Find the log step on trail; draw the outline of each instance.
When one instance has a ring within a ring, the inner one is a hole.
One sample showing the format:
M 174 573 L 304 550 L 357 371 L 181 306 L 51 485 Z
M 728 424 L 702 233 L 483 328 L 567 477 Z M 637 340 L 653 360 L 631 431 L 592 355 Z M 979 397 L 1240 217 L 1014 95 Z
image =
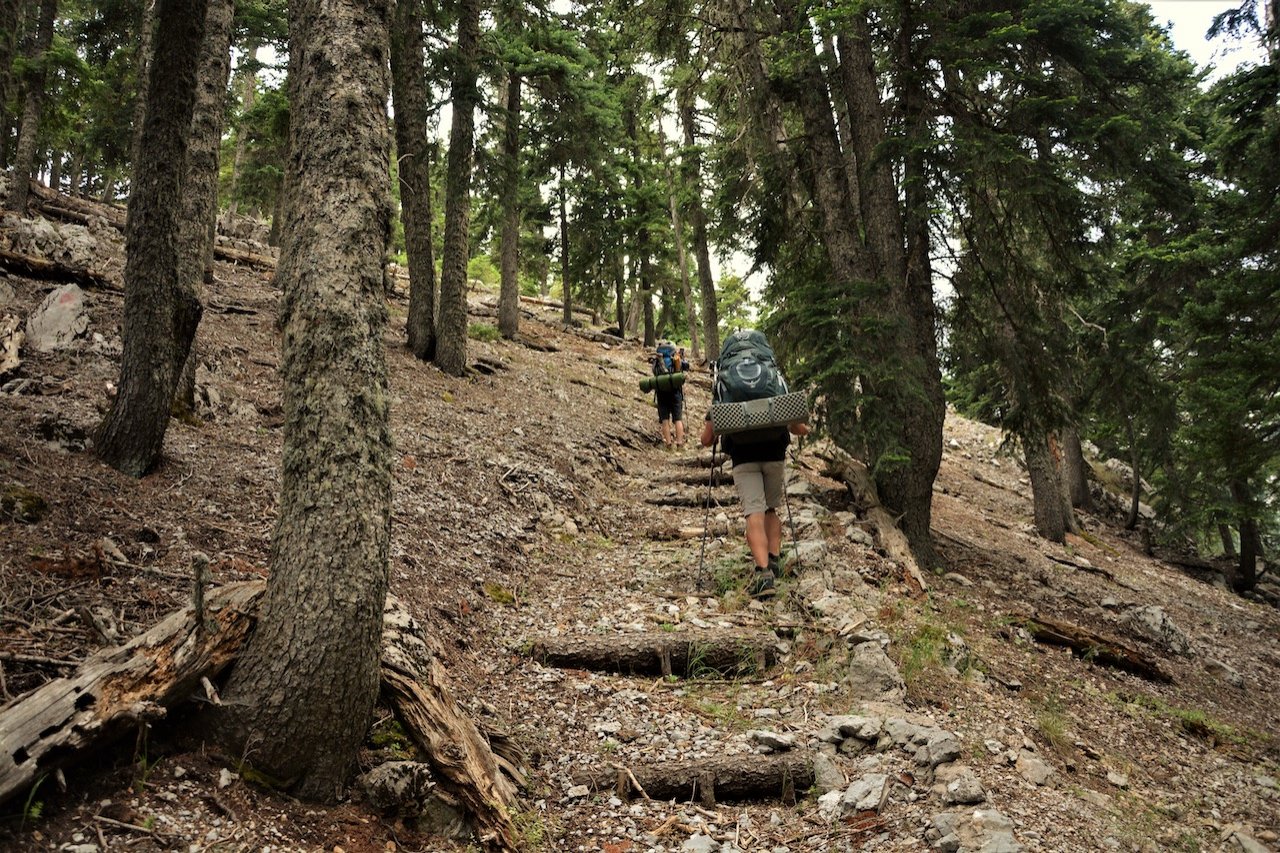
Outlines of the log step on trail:
M 646 499 L 645 503 L 661 507 L 686 508 L 703 508 L 705 504 L 705 497 L 700 495 L 670 495 L 650 498 Z M 718 505 L 735 505 L 739 502 L 736 493 L 715 495 L 714 503 Z
M 757 633 L 661 633 L 608 636 L 543 638 L 533 643 L 529 655 L 543 664 L 563 668 L 634 674 L 693 677 L 706 676 L 729 677 L 756 674 L 773 665 L 778 657 L 776 641 L 771 635 Z
M 661 801 L 696 801 L 708 809 L 720 802 L 754 802 L 776 800 L 793 805 L 814 783 L 812 756 L 803 752 L 771 756 L 754 754 L 724 756 L 630 768 L 619 766 L 594 771 L 574 780 L 597 791 L 611 791 L 624 800 L 638 796 Z
M 1163 683 L 1173 683 L 1173 677 L 1162 670 L 1157 662 L 1142 652 L 1115 639 L 1105 637 L 1085 627 L 1052 619 L 1038 614 L 1015 617 L 1027 630 L 1037 642 L 1070 648 L 1076 654 L 1084 659 L 1132 673 L 1148 680 Z

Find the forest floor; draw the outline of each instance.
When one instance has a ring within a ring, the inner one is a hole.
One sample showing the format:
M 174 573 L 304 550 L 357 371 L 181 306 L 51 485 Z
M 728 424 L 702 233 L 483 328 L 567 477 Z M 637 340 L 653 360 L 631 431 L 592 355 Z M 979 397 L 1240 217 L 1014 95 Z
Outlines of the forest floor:
M 1280 830 L 1280 614 L 1271 577 L 1256 600 L 1226 592 L 1217 573 L 1162 563 L 1107 513 L 1083 516 L 1085 534 L 1058 546 L 1033 535 L 1028 478 L 993 429 L 950 413 L 934 503 L 934 532 L 944 564 L 924 597 L 912 597 L 899 569 L 876 548 L 849 490 L 826 475 L 819 444 L 798 448 L 789 467 L 788 550 L 797 571 L 768 602 L 743 594 L 748 563 L 731 484 L 709 485 L 711 455 L 695 442 L 672 454 L 661 448 L 652 397 L 638 391 L 647 353 L 635 342 L 606 342 L 562 325 L 557 309 L 527 305 L 518 342 L 471 340 L 472 374 L 455 379 L 414 360 L 403 347 L 406 298 L 393 297 L 387 338 L 395 447 L 390 587 L 443 644 L 453 690 L 477 721 L 508 734 L 527 756 L 527 778 L 516 823 L 529 850 L 1034 850 L 1272 850 Z M 200 329 L 199 418 L 170 423 L 160 468 L 138 482 L 101 465 L 85 446 L 117 379 L 122 292 L 108 287 L 88 290 L 89 334 L 66 351 L 27 354 L 0 404 L 0 489 L 30 489 L 48 506 L 38 520 L 0 519 L 0 701 L 8 703 L 187 603 L 192 553 L 209 554 L 215 584 L 265 576 L 277 498 L 282 421 L 275 291 L 268 274 L 219 262 Z M 469 841 L 371 807 L 358 794 L 331 808 L 302 803 L 235 775 L 239 764 L 204 748 L 196 702 L 91 755 L 79 756 L 28 794 L 0 804 L 0 850 L 365 851 L 464 851 Z M 824 777 L 807 790 L 745 802 L 632 798 L 580 784 L 585 775 L 729 756 L 746 771 L 773 756 L 804 748 L 823 754 Z M 694 667 L 690 677 L 612 674 L 545 665 L 529 653 L 542 642 L 664 636 L 699 638 L 730 632 L 766 638 L 778 651 L 776 662 L 727 674 Z M 1026 619 L 1032 612 L 1112 636 L 1149 655 L 1172 680 L 1153 681 L 1033 640 Z M 26 316 L 56 283 L 0 278 L 0 315 Z M 364 770 L 404 747 L 389 713 L 381 709 L 362 762 Z M 700 427 L 710 381 L 697 373 L 687 386 L 689 424 Z M 493 294 L 472 293 L 473 323 L 492 323 Z M 910 750 L 940 742 L 956 747 L 941 765 Z M 711 492 L 710 535 L 702 554 L 703 499 Z

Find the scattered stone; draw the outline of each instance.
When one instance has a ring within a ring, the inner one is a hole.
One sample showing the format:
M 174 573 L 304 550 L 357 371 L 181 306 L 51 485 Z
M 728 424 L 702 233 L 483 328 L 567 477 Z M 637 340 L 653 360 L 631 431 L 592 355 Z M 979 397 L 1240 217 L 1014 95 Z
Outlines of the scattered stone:
M 86 311 L 84 292 L 75 284 L 68 284 L 51 292 L 26 320 L 26 333 L 29 346 L 37 352 L 46 352 L 65 348 L 87 332 L 89 321 Z
M 1020 853 L 1022 847 L 1014 837 L 1012 821 L 997 810 L 991 809 L 980 809 L 971 811 L 954 811 L 935 815 L 931 821 L 931 826 L 926 835 L 937 849 L 952 852 L 962 850 L 986 853 Z
M 818 799 L 818 810 L 821 817 L 829 821 L 834 821 L 840 817 L 841 813 L 841 804 L 844 794 L 843 790 L 833 789 L 822 794 Z
M 949 805 L 969 805 L 980 804 L 986 801 L 986 792 L 976 774 L 970 768 L 964 768 L 956 778 L 946 784 L 943 796 L 943 801 Z
M 943 577 L 946 580 L 964 587 L 973 587 L 973 581 L 966 576 L 958 572 L 951 571 L 944 574 Z
M 721 846 L 719 842 L 709 836 L 699 832 L 689 837 L 682 845 L 680 849 L 686 853 L 713 853 L 720 850 Z
M 1216 659 L 1207 659 L 1204 664 L 1205 671 L 1223 680 L 1237 688 L 1243 688 L 1245 685 L 1244 680 L 1240 673 L 1228 665 Z
M 1026 780 L 1038 786 L 1045 786 L 1054 774 L 1054 769 L 1048 764 L 1039 758 L 1024 750 L 1020 752 L 1016 761 L 1016 769 Z
M 814 782 L 815 788 L 825 794 L 832 792 L 837 793 L 836 802 L 840 802 L 839 792 L 846 784 L 847 780 L 837 764 L 831 757 L 823 753 L 817 753 L 813 760 Z
M 219 772 L 219 777 L 218 782 L 219 788 L 227 788 L 237 779 L 236 774 L 227 768 L 221 768 Z
M 584 799 L 590 795 L 590 788 L 586 785 L 577 785 L 569 788 L 566 792 L 566 799 L 574 800 L 577 799 Z
M 20 351 L 26 336 L 21 327 L 21 322 L 18 317 L 11 315 L 0 317 L 0 377 L 14 370 L 21 364 Z
M 1136 607 L 1127 612 L 1125 622 L 1131 629 L 1176 654 L 1185 656 L 1190 654 L 1191 644 L 1185 633 L 1174 623 L 1163 609 L 1155 604 L 1142 607 Z
M 1223 831 L 1222 838 L 1228 844 L 1227 849 L 1243 851 L 1243 853 L 1271 853 L 1271 848 L 1250 834 L 1244 827 L 1236 826 L 1229 826 Z
M 881 811 L 889 793 L 889 777 L 884 774 L 868 774 L 851 784 L 841 798 L 842 813 L 849 814 L 865 811 Z
M 851 542 L 868 547 L 874 547 L 875 542 L 874 537 L 861 527 L 855 524 L 851 524 L 846 529 L 846 536 Z
M 1108 771 L 1106 778 L 1109 783 L 1118 788 L 1123 789 L 1127 789 L 1129 785 L 1129 781 L 1127 775 L 1114 771 Z
M 765 730 L 751 730 L 746 733 L 747 737 L 762 746 L 774 751 L 786 751 L 794 748 L 796 741 L 795 735 L 781 733 Z
M 850 687 L 852 700 L 889 700 L 901 698 L 905 692 L 905 686 L 901 674 L 878 643 L 864 643 L 855 647 L 850 656 L 848 671 L 844 680 Z

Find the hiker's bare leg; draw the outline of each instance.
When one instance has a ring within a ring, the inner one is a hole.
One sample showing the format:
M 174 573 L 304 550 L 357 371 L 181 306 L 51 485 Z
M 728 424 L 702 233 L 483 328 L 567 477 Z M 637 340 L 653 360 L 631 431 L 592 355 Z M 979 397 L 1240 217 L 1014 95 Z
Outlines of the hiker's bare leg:
M 767 540 L 768 554 L 781 555 L 782 525 L 780 517 L 774 509 L 769 509 L 764 515 L 763 523 Z
M 756 567 L 762 568 L 768 566 L 769 544 L 767 531 L 766 517 L 770 513 L 753 513 L 746 516 L 746 535 L 747 543 Z
M 675 421 L 675 440 L 677 444 L 683 446 L 685 442 L 685 432 L 683 419 Z
M 671 435 L 671 426 L 670 421 L 665 419 L 660 422 L 662 439 L 665 446 L 670 446 L 672 442 Z

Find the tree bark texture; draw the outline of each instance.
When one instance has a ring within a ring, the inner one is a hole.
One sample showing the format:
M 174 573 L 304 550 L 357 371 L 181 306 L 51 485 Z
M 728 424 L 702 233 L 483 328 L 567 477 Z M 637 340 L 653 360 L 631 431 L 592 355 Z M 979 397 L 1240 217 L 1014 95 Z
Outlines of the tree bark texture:
M 1026 464 L 1031 484 L 1035 527 L 1040 536 L 1050 541 L 1063 543 L 1069 526 L 1065 517 L 1058 469 L 1044 435 L 1028 434 L 1020 435 Z
M 141 142 L 148 106 L 148 87 L 146 82 L 149 78 L 155 56 L 155 39 L 158 14 L 157 7 L 159 0 L 144 0 L 141 4 L 139 33 L 137 51 L 135 58 L 136 71 L 139 87 L 133 110 L 133 132 L 131 142 L 131 163 L 135 170 L 142 157 Z
M 205 26 L 206 0 L 183 4 L 173 0 L 157 0 L 157 49 L 147 83 L 149 107 L 141 134 L 126 225 L 125 297 L 122 329 L 123 349 L 117 395 L 96 434 L 95 447 L 99 458 L 129 476 L 140 477 L 152 469 L 161 453 L 180 368 L 179 341 L 191 342 L 202 307 L 179 283 L 180 216 L 195 95 L 198 62 Z
M 1032 617 L 1024 619 L 1023 623 L 1037 642 L 1066 647 L 1091 661 L 1132 673 L 1146 679 L 1163 683 L 1173 683 L 1173 677 L 1161 669 L 1157 662 L 1140 651 L 1112 638 L 1107 638 L 1087 628 L 1047 617 L 1036 613 Z
M 793 805 L 814 783 L 813 758 L 805 752 L 775 756 L 748 755 L 720 756 L 681 762 L 670 762 L 635 768 L 615 767 L 575 779 L 581 784 L 587 784 L 597 791 L 614 793 L 625 800 L 641 793 L 656 801 L 696 801 L 707 808 L 714 808 L 717 803 L 776 800 Z
M 472 167 L 474 152 L 474 111 L 479 99 L 477 58 L 479 35 L 479 0 L 458 0 L 458 23 L 457 59 L 452 84 L 452 120 L 448 155 L 445 222 L 436 364 L 443 372 L 460 377 L 466 370 L 468 332 L 467 303 L 467 269 L 469 258 L 469 226 Z
M 23 79 L 23 111 L 14 161 L 14 175 L 6 205 L 8 209 L 23 214 L 25 210 L 29 191 L 27 180 L 35 176 L 37 146 L 41 112 L 47 75 L 44 59 L 51 45 L 58 0 L 41 0 L 35 35 L 31 48 L 27 54 L 32 64 Z
M 432 234 L 432 205 L 431 164 L 427 115 L 428 97 L 424 59 L 423 8 L 421 0 L 404 0 L 396 3 L 395 20 L 391 35 L 391 63 L 400 197 L 409 272 L 409 310 L 406 327 L 408 349 L 419 359 L 429 361 L 435 357 L 436 339 L 435 308 L 437 291 Z
M 177 284 L 183 303 L 198 302 L 203 282 L 212 279 L 216 232 L 219 162 L 226 90 L 229 75 L 234 3 L 230 0 L 207 0 L 205 31 L 198 67 L 195 98 L 188 146 L 186 179 L 181 199 L 182 208 L 179 225 L 178 272 Z M 196 350 L 194 344 L 195 326 L 191 338 L 175 340 L 174 360 L 178 376 L 174 404 L 191 412 L 194 408 Z
M 1263 554 L 1258 522 L 1251 505 L 1249 489 L 1244 482 L 1237 480 L 1230 483 L 1230 492 L 1240 514 L 1238 525 L 1240 543 L 1238 557 L 1235 567 L 1228 580 L 1233 590 L 1240 593 L 1252 590 L 1257 585 L 1257 558 Z
M 215 678 L 235 657 L 252 626 L 255 607 L 264 585 L 256 581 L 222 587 L 209 594 L 199 615 L 189 607 L 172 614 L 124 646 L 104 650 L 88 658 L 74 674 L 48 682 L 7 707 L 0 718 L 0 804 L 79 755 L 80 751 L 137 726 L 142 721 L 163 716 L 166 708 L 187 700 L 202 678 Z
M 386 589 L 391 496 L 388 379 L 383 340 L 387 319 L 383 271 L 390 224 L 388 98 L 390 0 L 304 0 L 289 4 L 291 143 L 286 182 L 290 190 L 280 267 L 284 428 L 279 513 L 271 544 L 271 573 L 258 625 L 230 679 L 218 731 L 227 746 L 303 798 L 334 799 L 351 771 L 378 692 L 380 643 Z
M 573 320 L 572 316 L 573 308 L 570 266 L 570 244 L 567 211 L 567 195 L 566 172 L 565 166 L 561 164 L 559 170 L 558 193 L 559 233 L 560 241 L 562 298 L 563 322 L 567 325 L 572 325 Z
M 0 168 L 8 168 L 10 153 L 10 137 L 14 124 L 9 105 L 16 101 L 18 81 L 14 72 L 14 61 L 18 55 L 18 40 L 22 16 L 22 0 L 0 0 Z
M 244 57 L 248 58 L 247 67 L 237 72 L 240 78 L 241 92 L 240 115 L 245 115 L 253 108 L 256 95 L 256 65 L 261 47 L 254 42 L 244 46 Z M 236 134 L 236 142 L 229 183 L 228 196 L 229 203 L 228 212 L 233 216 L 238 213 L 238 199 L 240 178 L 243 172 L 244 161 L 247 150 L 247 135 L 241 127 Z
M 519 243 L 521 224 L 520 194 L 521 174 L 520 150 L 521 94 L 521 74 L 513 68 L 508 73 L 501 159 L 503 172 L 501 193 L 502 225 L 500 244 L 500 292 L 498 312 L 498 329 L 503 338 L 512 339 L 517 336 L 519 324 L 519 300 L 520 290 L 518 277 Z
M 1082 445 L 1078 429 L 1070 427 L 1062 430 L 1061 439 L 1064 455 L 1064 469 L 1072 507 L 1087 512 L 1092 510 L 1092 502 L 1088 485 L 1088 466 L 1084 458 Z
M 760 673 L 777 661 L 777 648 L 772 638 L 761 634 L 728 634 L 721 632 L 695 636 L 672 633 L 570 638 L 559 637 L 545 638 L 534 643 L 531 655 L 544 665 L 628 674 L 676 675 L 685 677 L 714 676 L 732 677 Z
M 691 341 L 691 355 L 695 362 L 701 359 L 700 338 L 696 308 L 691 292 L 688 260 L 685 245 L 683 224 L 680 215 L 673 180 L 668 166 L 669 202 L 670 213 L 680 275 L 682 301 L 686 311 L 686 323 Z

